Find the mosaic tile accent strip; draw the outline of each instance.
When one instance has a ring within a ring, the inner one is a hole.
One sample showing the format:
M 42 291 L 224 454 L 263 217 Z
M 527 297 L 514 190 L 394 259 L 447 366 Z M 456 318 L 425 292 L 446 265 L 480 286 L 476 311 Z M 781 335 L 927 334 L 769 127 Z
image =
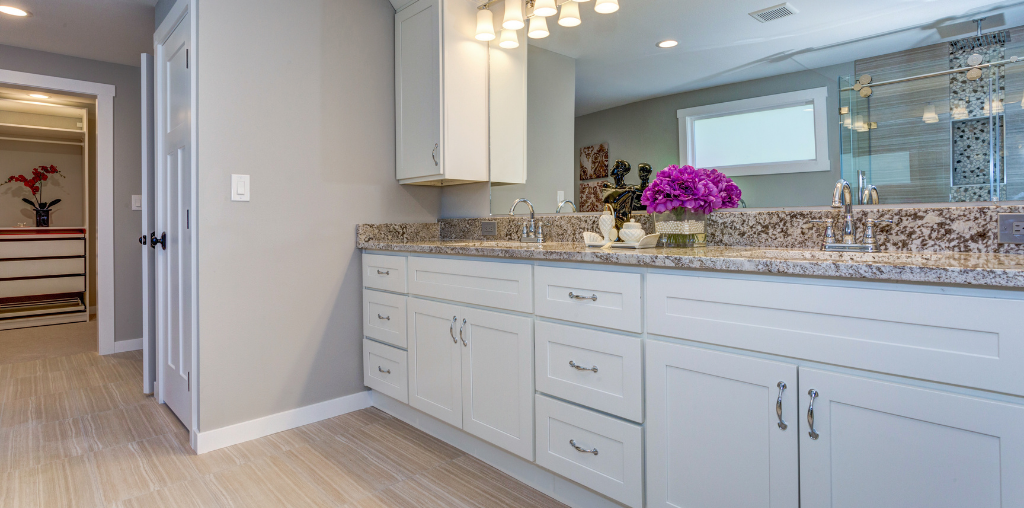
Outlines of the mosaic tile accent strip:
M 988 85 L 990 76 L 994 77 L 993 99 L 1003 100 L 1005 96 L 1005 75 L 1003 66 L 982 69 L 982 75 L 980 79 L 973 81 L 967 79 L 966 73 L 950 74 L 950 95 L 951 109 L 954 113 L 954 117 L 975 118 L 987 115 L 986 104 L 988 97 Z M 968 58 L 973 54 L 982 55 L 984 64 L 1005 59 L 1005 46 L 1010 38 L 1010 31 L 1002 31 L 960 39 L 949 43 L 949 61 L 950 69 L 969 67 Z M 996 74 L 992 75 L 994 69 Z
M 952 143 L 953 149 L 952 186 L 989 184 L 990 162 L 990 123 L 988 118 L 952 122 L 953 138 Z M 997 135 L 1003 131 L 1003 116 L 998 116 L 993 119 L 993 126 Z M 997 154 L 998 158 L 997 164 L 999 168 L 1005 167 L 1004 158 L 1001 154 Z M 1001 183 L 1005 183 L 1005 175 L 1003 175 Z
M 989 201 L 993 201 L 990 185 L 984 184 L 982 185 L 975 185 L 955 186 L 951 188 L 950 198 L 950 202 L 965 203 L 972 202 Z M 999 193 L 1000 199 L 1005 200 L 1007 197 L 1007 187 L 1004 183 L 999 186 Z

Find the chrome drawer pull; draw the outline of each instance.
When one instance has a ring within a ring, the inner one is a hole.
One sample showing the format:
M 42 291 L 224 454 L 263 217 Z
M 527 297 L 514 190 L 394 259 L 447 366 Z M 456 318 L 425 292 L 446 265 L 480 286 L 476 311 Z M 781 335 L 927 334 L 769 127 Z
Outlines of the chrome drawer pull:
M 468 344 L 464 338 L 464 330 L 466 323 L 467 325 L 467 320 L 463 319 L 462 325 L 460 327 L 459 333 L 459 337 L 465 347 L 468 347 Z
M 454 330 L 454 326 L 457 321 L 457 316 L 453 316 L 453 318 L 452 322 L 450 326 L 450 334 L 453 341 L 453 343 L 458 344 L 458 340 L 455 337 Z
M 378 275 L 383 275 L 387 276 L 390 274 L 389 270 L 387 271 L 376 270 Z
M 597 295 L 595 294 L 589 297 L 584 296 L 575 294 L 572 292 L 570 292 L 569 295 L 570 298 L 576 300 L 590 300 L 596 302 L 598 299 Z
M 381 320 L 385 320 L 390 321 L 390 316 L 383 316 L 380 314 L 379 313 L 377 317 Z
M 789 427 L 782 417 L 783 411 L 782 400 L 783 394 L 787 386 L 785 382 L 780 381 L 777 385 L 779 389 L 779 393 L 776 405 L 776 411 L 778 419 L 778 426 L 781 430 L 785 430 Z
M 569 365 L 573 368 L 580 371 L 591 371 L 595 373 L 599 372 L 598 371 L 598 367 L 594 366 L 590 368 L 583 367 L 579 365 L 575 364 L 575 362 L 570 360 Z
M 390 369 L 386 370 L 385 371 L 382 367 L 378 366 L 378 368 L 379 372 L 387 374 L 391 374 L 391 370 Z
M 807 420 L 810 428 L 809 435 L 813 440 L 817 440 L 820 436 L 814 429 L 814 411 L 813 404 L 815 399 L 818 395 L 818 392 L 814 389 L 810 389 L 808 392 L 810 399 L 807 416 Z
M 578 446 L 573 439 L 570 439 L 570 445 L 577 451 L 583 453 L 591 453 L 596 456 L 598 455 L 598 450 L 595 448 L 590 450 L 584 449 Z

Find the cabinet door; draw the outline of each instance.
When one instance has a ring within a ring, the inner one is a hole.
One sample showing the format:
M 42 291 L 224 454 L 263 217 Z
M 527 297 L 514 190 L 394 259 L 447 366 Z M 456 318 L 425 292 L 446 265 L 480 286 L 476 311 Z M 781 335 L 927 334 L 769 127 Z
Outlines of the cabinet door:
M 797 507 L 799 490 L 797 368 L 793 365 L 649 340 L 645 342 L 646 351 L 647 465 L 648 507 Z M 780 391 L 780 381 L 786 388 Z
M 456 427 L 462 427 L 462 401 L 461 352 L 457 337 L 458 306 L 410 298 L 407 305 L 409 393 L 409 405 Z
M 395 39 L 396 63 L 396 107 L 397 175 L 398 180 L 441 174 L 441 108 L 440 9 L 439 0 L 419 0 L 396 14 Z
M 463 429 L 487 441 L 532 461 L 534 454 L 533 373 L 533 333 L 532 319 L 472 309 L 461 309 L 460 328 L 462 357 Z
M 809 424 L 800 432 L 801 506 L 805 508 L 842 507 L 901 508 L 908 507 L 948 508 L 969 506 L 973 508 L 1024 507 L 1024 408 L 987 400 L 809 369 L 800 368 L 800 407 Z M 813 402 L 813 414 L 808 412 L 811 390 L 817 395 Z

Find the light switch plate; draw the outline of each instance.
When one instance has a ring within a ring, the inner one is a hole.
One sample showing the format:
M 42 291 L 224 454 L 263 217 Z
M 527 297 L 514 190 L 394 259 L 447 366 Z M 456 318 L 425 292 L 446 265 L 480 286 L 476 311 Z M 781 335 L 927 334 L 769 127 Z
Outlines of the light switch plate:
M 497 221 L 481 221 L 481 236 L 497 236 Z
M 141 211 L 143 206 L 142 203 L 142 195 L 132 195 L 132 211 Z
M 231 174 L 231 201 L 235 201 L 246 202 L 250 201 L 250 175 L 245 175 Z
M 1004 213 L 998 215 L 999 233 L 999 243 L 1004 244 L 1024 244 L 1024 214 L 1010 214 Z

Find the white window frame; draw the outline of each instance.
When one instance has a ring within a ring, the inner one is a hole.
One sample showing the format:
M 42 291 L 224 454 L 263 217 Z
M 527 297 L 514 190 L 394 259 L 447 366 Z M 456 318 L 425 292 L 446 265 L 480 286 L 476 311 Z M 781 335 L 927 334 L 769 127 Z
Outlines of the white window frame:
M 831 171 L 828 147 L 828 127 L 826 102 L 828 93 L 828 87 L 816 88 L 678 110 L 680 160 L 689 165 L 695 165 L 696 156 L 693 124 L 696 120 L 769 110 L 795 106 L 814 104 L 815 159 L 799 161 L 792 161 L 724 166 L 715 168 L 729 176 L 741 176 L 826 171 Z

